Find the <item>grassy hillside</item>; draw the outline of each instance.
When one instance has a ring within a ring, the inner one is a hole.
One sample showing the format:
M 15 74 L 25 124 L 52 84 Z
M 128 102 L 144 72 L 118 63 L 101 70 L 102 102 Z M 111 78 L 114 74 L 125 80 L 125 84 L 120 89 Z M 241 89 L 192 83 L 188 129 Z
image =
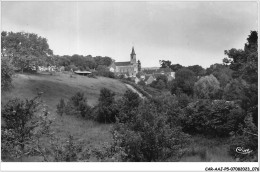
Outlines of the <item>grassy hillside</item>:
M 25 74 L 17 74 L 14 78 L 13 83 L 14 87 L 11 91 L 7 92 L 3 92 L 1 96 L 2 100 L 2 106 L 9 100 L 16 97 L 23 99 L 28 98 L 32 98 L 36 96 L 38 92 L 44 92 L 42 96 L 43 102 L 47 105 L 52 117 L 53 121 L 52 126 L 52 130 L 55 134 L 61 141 L 68 138 L 68 135 L 72 135 L 75 139 L 86 142 L 86 147 L 97 147 L 101 146 L 105 142 L 109 142 L 112 140 L 112 136 L 110 132 L 111 124 L 100 124 L 93 121 L 83 120 L 74 116 L 70 116 L 64 115 L 61 117 L 56 114 L 56 106 L 58 103 L 60 98 L 68 99 L 78 91 L 83 91 L 88 100 L 88 104 L 93 105 L 97 104 L 101 87 L 102 88 L 105 87 L 115 92 L 117 98 L 122 96 L 127 89 L 125 85 L 117 80 L 108 78 L 100 77 L 96 79 L 83 76 L 75 75 L 74 74 L 72 78 L 70 75 L 61 73 L 59 74 L 51 75 L 37 74 L 33 75 Z
M 24 98 L 31 98 L 37 95 L 37 92 L 44 92 L 42 96 L 43 101 L 47 104 L 53 113 L 56 109 L 56 105 L 60 98 L 68 99 L 69 98 L 78 91 L 84 92 L 88 100 L 88 104 L 93 106 L 97 103 L 100 91 L 100 89 L 104 87 L 110 89 L 116 93 L 116 97 L 121 97 L 126 90 L 126 85 L 117 80 L 103 77 L 100 77 L 96 79 L 78 75 L 73 75 L 73 77 L 69 77 L 71 75 L 59 73 L 61 74 L 49 75 L 39 74 L 35 75 L 23 74 L 17 74 L 14 79 L 13 83 L 14 87 L 10 92 L 2 93 L 2 103 L 6 103 L 9 100 L 15 97 Z

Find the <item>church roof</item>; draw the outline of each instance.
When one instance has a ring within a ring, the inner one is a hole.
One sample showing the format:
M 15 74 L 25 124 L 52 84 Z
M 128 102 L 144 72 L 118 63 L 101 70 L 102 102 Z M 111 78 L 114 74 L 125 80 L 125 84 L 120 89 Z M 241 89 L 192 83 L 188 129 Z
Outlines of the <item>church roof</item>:
M 131 62 L 129 61 L 125 62 L 115 62 L 115 65 L 118 66 L 127 66 L 131 65 Z

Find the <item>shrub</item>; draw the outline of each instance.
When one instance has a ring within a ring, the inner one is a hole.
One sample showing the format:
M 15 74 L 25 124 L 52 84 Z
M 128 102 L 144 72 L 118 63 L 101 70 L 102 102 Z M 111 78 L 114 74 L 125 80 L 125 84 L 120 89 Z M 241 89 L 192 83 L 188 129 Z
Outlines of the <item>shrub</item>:
M 195 76 L 194 72 L 186 68 L 180 68 L 176 73 L 176 78 L 170 82 L 173 82 L 170 84 L 171 88 L 169 88 L 172 94 L 176 94 L 176 95 L 180 93 L 181 92 L 187 94 L 188 96 L 193 95 L 194 89 L 194 84 L 196 81 L 197 80 Z
M 118 113 L 117 107 L 115 103 L 115 97 L 114 99 L 115 93 L 110 90 L 106 88 L 102 88 L 100 92 L 99 102 L 97 106 L 98 112 L 96 119 L 98 122 L 105 123 L 110 123 L 115 122 L 117 113 Z
M 138 83 L 138 85 L 143 86 L 147 85 L 146 84 L 144 80 L 140 80 Z
M 220 88 L 220 84 L 218 80 L 212 75 L 208 76 L 206 76 L 202 77 L 196 82 L 194 87 L 195 93 L 198 97 L 198 98 L 207 99 L 212 99 L 216 98 L 216 97 L 219 92 Z
M 77 143 L 73 137 L 74 136 L 69 135 L 68 140 L 62 143 L 58 143 L 60 142 L 56 139 L 53 139 L 51 143 L 51 152 L 54 158 L 54 161 L 59 162 L 74 162 L 79 160 L 79 159 L 77 155 L 82 151 L 82 147 L 80 143 Z
M 84 97 L 84 93 L 80 92 L 78 92 L 73 96 L 69 100 L 66 105 L 65 110 L 64 110 L 67 115 L 81 115 L 81 116 L 89 119 L 90 117 L 91 119 L 91 108 L 87 103 L 87 98 Z
M 44 136 L 48 135 L 51 122 L 47 115 L 49 114 L 39 101 L 39 97 L 38 96 L 33 99 L 29 100 L 27 99 L 24 101 L 16 98 L 7 102 L 7 103 L 3 108 L 1 113 L 5 123 L 5 125 L 1 127 L 2 135 L 1 144 L 2 159 L 12 159 L 21 158 L 32 155 L 42 155 L 40 144 L 40 138 Z
M 129 115 L 132 115 L 132 120 L 128 121 L 125 123 L 117 123 L 114 130 L 118 134 L 114 141 L 118 147 L 122 148 L 125 156 L 122 157 L 123 161 L 132 161 L 136 162 L 149 161 L 164 161 L 170 158 L 174 158 L 178 159 L 182 154 L 182 150 L 188 143 L 188 135 L 183 133 L 179 127 L 171 128 L 169 124 L 167 124 L 167 118 L 163 114 L 159 113 L 153 103 L 146 102 L 138 107 L 138 109 L 131 111 Z
M 138 107 L 141 102 L 141 100 L 138 94 L 133 92 L 134 91 L 128 90 L 124 93 L 124 95 L 121 101 L 120 99 L 117 104 L 118 108 L 120 108 L 118 117 L 120 122 L 123 123 L 129 120 L 131 120 L 131 114 L 129 117 L 129 111 L 131 111 Z
M 65 108 L 66 106 L 65 102 L 63 98 L 61 98 L 59 104 L 55 107 L 57 107 L 57 111 L 56 111 L 58 115 L 62 116 L 65 112 Z
M 184 115 L 182 119 L 182 125 L 185 132 L 192 133 L 201 133 L 201 134 L 221 137 L 225 137 L 229 136 L 231 132 L 237 132 L 239 124 L 243 124 L 244 114 L 242 109 L 236 104 L 232 102 L 227 102 L 223 100 L 215 101 L 208 101 L 202 100 L 204 101 L 199 101 L 193 104 L 190 104 L 188 107 L 184 109 Z
M 14 73 L 13 67 L 7 58 L 1 57 L 1 89 L 2 91 L 9 90 L 11 88 L 12 84 L 12 77 Z
M 160 79 L 159 81 L 158 79 L 158 83 L 157 81 L 155 88 L 159 89 L 160 90 L 164 89 L 166 86 L 164 81 Z
M 257 126 L 253 123 L 253 119 L 251 115 L 249 114 L 245 119 L 245 125 L 243 128 L 241 125 L 240 131 L 236 133 L 232 139 L 231 138 L 229 150 L 229 154 L 235 158 L 237 158 L 241 161 L 253 161 L 257 162 L 258 150 L 258 134 L 257 136 L 258 131 Z M 247 154 L 242 154 L 241 152 L 237 152 L 237 148 L 241 148 L 244 150 L 248 149 L 251 152 Z
M 182 93 L 177 96 L 178 104 L 181 108 L 183 108 L 187 107 L 187 106 L 190 102 L 191 101 L 189 97 L 190 96 L 185 95 L 187 94 Z

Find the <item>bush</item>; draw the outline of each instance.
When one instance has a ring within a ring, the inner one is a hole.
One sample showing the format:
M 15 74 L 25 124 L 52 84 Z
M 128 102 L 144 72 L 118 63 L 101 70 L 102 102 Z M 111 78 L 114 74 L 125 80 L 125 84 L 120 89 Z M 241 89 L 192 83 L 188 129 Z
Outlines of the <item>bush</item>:
M 189 135 L 183 133 L 180 128 L 177 127 L 171 128 L 169 124 L 167 124 L 167 118 L 161 113 L 159 113 L 153 103 L 146 102 L 138 107 L 138 109 L 131 111 L 129 115 L 132 115 L 132 120 L 128 121 L 125 123 L 118 123 L 115 127 L 114 132 L 117 136 L 114 142 L 117 146 L 121 148 L 124 153 L 122 157 L 121 157 L 123 161 L 132 161 L 136 162 L 153 161 L 164 161 L 170 158 L 174 158 L 178 159 L 182 154 L 183 148 L 187 147 Z
M 1 89 L 2 91 L 9 90 L 11 88 L 12 84 L 12 77 L 14 73 L 13 67 L 7 58 L 1 57 Z
M 108 89 L 104 88 L 102 88 L 100 92 L 99 102 L 97 106 L 97 114 L 96 119 L 98 122 L 105 123 L 111 123 L 116 121 L 116 116 L 118 113 L 117 107 L 115 103 L 115 97 L 114 99 L 115 93 Z
M 76 143 L 75 138 L 74 140 L 73 136 L 69 135 L 69 137 L 67 141 L 62 143 L 62 144 L 57 142 L 59 141 L 57 139 L 52 141 L 51 144 L 51 149 L 54 159 L 54 161 L 59 162 L 75 162 L 79 160 L 79 159 L 77 155 L 82 151 L 82 147 L 80 144 Z
M 258 131 L 257 126 L 253 123 L 253 119 L 251 115 L 249 114 L 245 119 L 245 125 L 243 128 L 241 125 L 240 131 L 236 133 L 230 142 L 229 153 L 229 154 L 235 158 L 238 158 L 240 162 L 241 161 L 253 161 L 257 162 L 258 156 Z M 247 154 L 242 154 L 238 152 L 237 153 L 237 148 L 241 148 L 244 150 L 248 149 L 251 152 Z
M 176 73 L 176 78 L 170 82 L 173 82 L 170 84 L 171 88 L 169 88 L 172 94 L 174 94 L 178 95 L 180 93 L 184 93 L 188 95 L 188 96 L 193 95 L 194 89 L 194 84 L 196 81 L 197 80 L 195 76 L 194 72 L 186 68 L 180 68 Z
M 49 129 L 51 122 L 47 115 L 49 114 L 39 101 L 39 97 L 38 96 L 33 99 L 24 101 L 16 98 L 7 102 L 7 103 L 3 108 L 1 113 L 5 123 L 1 128 L 2 135 L 1 136 L 1 144 L 2 159 L 10 159 L 14 160 L 20 158 L 27 157 L 31 155 L 42 155 L 40 144 L 40 138 L 49 134 Z
M 87 98 L 84 97 L 84 93 L 80 92 L 78 92 L 73 96 L 72 96 L 65 106 L 65 110 L 64 110 L 67 115 L 81 115 L 82 117 L 90 119 L 91 117 L 91 108 L 87 103 Z M 57 111 L 59 111 L 58 108 Z
M 194 87 L 195 93 L 198 97 L 198 98 L 205 99 L 214 99 L 216 98 L 218 93 L 219 93 L 220 88 L 220 84 L 218 80 L 212 75 L 208 76 L 201 77 L 197 82 L 196 82 Z
M 192 133 L 198 133 L 215 137 L 225 137 L 229 136 L 231 132 L 235 132 L 238 130 L 238 126 L 243 123 L 244 113 L 240 107 L 234 103 L 221 100 L 219 101 L 207 101 L 199 101 L 195 103 L 189 105 L 184 111 L 184 115 L 182 119 L 182 125 L 185 132 Z
M 160 79 L 156 84 L 155 88 L 159 89 L 160 90 L 164 89 L 166 86 L 164 81 Z
M 190 100 L 189 96 L 185 95 L 187 94 L 182 93 L 178 95 L 177 98 L 179 107 L 183 108 L 188 107 L 186 106 L 190 103 L 191 99 Z
M 138 83 L 138 85 L 143 86 L 147 85 L 146 84 L 144 80 L 140 80 Z
M 62 116 L 65 112 L 66 105 L 64 100 L 65 99 L 61 98 L 59 104 L 55 107 L 57 107 L 57 111 L 56 111 L 58 115 Z
M 130 111 L 134 110 L 135 109 L 140 105 L 141 101 L 141 100 L 138 94 L 133 92 L 134 91 L 128 90 L 124 93 L 123 99 L 118 101 L 117 105 L 119 109 L 119 113 L 118 117 L 120 122 L 122 123 L 126 123 L 124 122 L 131 120 L 132 116 L 128 116 Z

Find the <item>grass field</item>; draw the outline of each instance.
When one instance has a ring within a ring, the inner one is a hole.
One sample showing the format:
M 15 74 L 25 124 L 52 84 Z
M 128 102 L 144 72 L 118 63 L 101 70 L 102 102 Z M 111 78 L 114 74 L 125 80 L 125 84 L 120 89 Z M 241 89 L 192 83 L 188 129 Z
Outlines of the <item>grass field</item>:
M 14 88 L 8 92 L 3 92 L 1 96 L 2 102 L 1 101 L 2 106 L 9 100 L 16 97 L 23 99 L 28 98 L 32 98 L 36 96 L 38 92 L 43 92 L 42 97 L 43 102 L 47 105 L 53 120 L 52 127 L 52 132 L 54 132 L 56 137 L 60 138 L 60 140 L 67 139 L 70 134 L 77 140 L 86 142 L 86 147 L 97 147 L 101 146 L 105 142 L 109 142 L 112 140 L 112 136 L 110 132 L 112 125 L 110 124 L 101 124 L 93 121 L 83 120 L 74 116 L 70 116 L 64 115 L 61 117 L 56 114 L 56 106 L 61 98 L 68 99 L 78 91 L 82 91 L 87 98 L 88 104 L 92 106 L 97 104 L 100 92 L 100 89 L 104 87 L 110 89 L 116 93 L 116 98 L 121 97 L 128 88 L 124 84 L 117 80 L 108 78 L 100 77 L 96 79 L 83 76 L 75 75 L 72 77 L 68 74 L 59 73 L 54 75 L 38 74 L 16 74 L 13 81 Z

